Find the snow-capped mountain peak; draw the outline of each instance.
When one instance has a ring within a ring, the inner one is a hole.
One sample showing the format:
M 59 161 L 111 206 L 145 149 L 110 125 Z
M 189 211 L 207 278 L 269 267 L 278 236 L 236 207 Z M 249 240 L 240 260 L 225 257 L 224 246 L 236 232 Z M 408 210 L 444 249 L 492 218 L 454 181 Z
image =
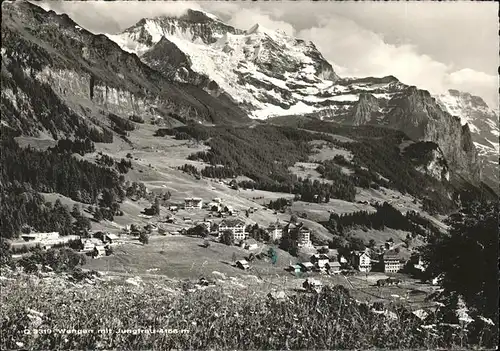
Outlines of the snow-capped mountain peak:
M 483 156 L 498 151 L 498 118 L 480 98 L 455 91 L 434 98 L 427 91 L 405 85 L 394 77 L 341 79 L 314 44 L 265 27 L 258 23 L 247 29 L 237 29 L 201 11 L 188 11 L 184 16 L 144 19 L 120 34 L 107 36 L 127 51 L 136 53 L 144 63 L 174 80 L 193 84 L 220 98 L 230 99 L 246 111 L 251 117 L 261 119 L 282 115 L 313 114 L 322 118 L 355 125 L 370 124 L 384 125 L 401 130 L 414 139 L 430 140 L 439 144 L 448 160 L 478 178 L 479 171 L 476 162 L 474 144 Z
M 154 55 L 147 54 L 160 49 L 155 47 L 163 36 L 189 58 L 189 68 L 192 72 L 186 75 L 186 65 L 182 66 L 182 72 L 171 76 L 184 82 L 205 82 L 207 91 L 216 95 L 225 94 L 246 108 L 254 118 L 266 118 L 272 115 L 315 112 L 323 107 L 307 100 L 308 95 L 322 91 L 339 79 L 332 67 L 324 58 L 314 45 L 292 37 L 282 32 L 269 29 L 257 24 L 246 30 L 234 28 L 203 12 L 191 10 L 179 18 L 169 17 L 159 17 L 151 19 L 144 19 L 120 34 L 107 36 L 125 50 L 136 54 L 146 63 L 163 72 L 161 56 L 157 51 Z M 164 66 L 168 63 L 169 70 L 181 68 L 173 66 L 168 53 L 164 52 Z M 154 62 L 150 61 L 151 56 L 155 57 Z

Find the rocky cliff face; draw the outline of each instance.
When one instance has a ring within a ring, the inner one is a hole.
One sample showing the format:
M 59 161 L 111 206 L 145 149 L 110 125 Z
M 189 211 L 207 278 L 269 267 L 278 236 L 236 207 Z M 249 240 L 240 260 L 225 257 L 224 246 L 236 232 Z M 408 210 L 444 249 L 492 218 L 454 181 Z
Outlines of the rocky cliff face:
M 60 127 L 63 134 L 76 132 L 76 126 L 85 124 L 91 126 L 105 119 L 109 111 L 126 118 L 133 113 L 151 118 L 163 117 L 168 119 L 172 115 L 181 115 L 183 120 L 190 119 L 214 122 L 223 121 L 234 122 L 247 120 L 246 113 L 228 100 L 216 99 L 198 87 L 174 82 L 140 61 L 136 56 L 123 51 L 104 35 L 95 35 L 81 28 L 65 15 L 58 15 L 51 11 L 47 12 L 37 6 L 24 2 L 2 4 L 2 110 L 9 110 L 10 116 L 3 122 L 14 127 L 30 126 L 30 133 L 36 134 L 38 130 L 51 130 L 52 135 L 57 135 Z M 49 117 L 42 117 L 54 113 L 54 103 L 68 111 L 65 118 L 72 120 L 58 121 L 59 127 L 54 127 Z M 22 103 L 16 96 L 24 96 Z
M 498 139 L 500 135 L 499 128 L 498 111 L 492 109 L 486 104 L 482 98 L 472 95 L 468 93 L 455 90 L 449 90 L 448 94 L 439 95 L 437 98 L 440 105 L 452 115 L 460 117 L 462 124 L 467 124 L 473 144 L 478 151 L 482 168 L 483 178 L 490 186 L 498 190 L 499 184 L 500 183 L 498 158 L 499 152 L 499 144 Z
M 381 125 L 400 130 L 416 141 L 430 141 L 438 144 L 448 163 L 450 170 L 471 181 L 478 182 L 481 176 L 481 165 L 471 132 L 467 125 L 462 126 L 460 118 L 453 116 L 444 109 L 441 103 L 427 91 L 402 84 L 392 77 L 386 77 L 381 79 L 371 78 L 352 80 L 340 80 L 323 94 L 330 102 L 328 108 L 319 113 L 321 118 L 353 125 Z
M 350 123 L 357 126 L 367 124 L 373 121 L 377 121 L 377 120 L 384 115 L 380 112 L 381 108 L 382 101 L 380 101 L 372 95 L 367 93 L 361 93 L 357 102 L 353 107 L 351 113 L 351 118 Z
M 265 118 L 281 115 L 315 114 L 324 119 L 355 125 L 371 124 L 382 125 L 401 130 L 415 140 L 433 141 L 439 144 L 452 169 L 474 180 L 479 179 L 480 169 L 474 142 L 470 142 L 469 131 L 462 128 L 461 121 L 448 113 L 445 107 L 425 90 L 405 85 L 392 76 L 379 78 L 371 77 L 352 79 L 341 79 L 313 44 L 263 27 L 257 24 L 245 31 L 229 26 L 213 16 L 202 12 L 188 11 L 186 15 L 179 18 L 160 17 L 142 20 L 122 33 L 108 36 L 126 50 L 135 53 L 147 64 L 179 81 L 186 81 L 199 86 L 214 96 L 223 96 L 237 103 L 254 118 Z M 472 106 L 484 106 L 478 98 L 461 96 Z
M 450 175 L 448 163 L 440 147 L 434 142 L 421 142 L 410 142 L 405 145 L 401 145 L 400 148 L 403 154 L 411 160 L 417 170 L 434 178 L 440 181 L 450 181 Z
M 217 83 L 204 74 L 193 71 L 191 68 L 192 63 L 189 57 L 173 43 L 164 37 L 162 37 L 159 42 L 154 45 L 151 50 L 147 51 L 141 58 L 147 65 L 166 76 L 173 81 L 190 84 L 201 88 L 213 96 L 218 97 L 224 92 Z
M 436 100 L 426 91 L 420 90 L 414 87 L 409 87 L 389 100 L 388 105 L 390 110 L 385 118 L 386 125 L 403 131 L 414 140 L 432 141 L 439 145 L 448 162 L 449 167 L 468 179 L 478 182 L 481 175 L 477 152 L 472 141 L 469 128 L 461 125 L 460 119 L 451 115 L 442 109 Z
M 161 17 L 143 20 L 118 35 L 95 35 L 81 28 L 68 17 L 45 11 L 29 3 L 4 3 L 2 17 L 2 109 L 10 113 L 2 122 L 34 134 L 39 130 L 53 129 L 53 104 L 60 106 L 60 133 L 74 133 L 85 124 L 95 124 L 110 112 L 127 117 L 133 113 L 152 118 L 178 116 L 201 121 L 235 123 L 247 121 L 246 112 L 256 119 L 279 115 L 313 114 L 323 119 L 356 125 L 381 125 L 401 130 L 415 140 L 431 141 L 437 143 L 445 156 L 450 170 L 476 182 L 481 175 L 477 149 L 491 170 L 498 168 L 498 116 L 488 108 L 480 98 L 464 93 L 453 91 L 437 100 L 426 91 L 400 83 L 395 77 L 340 79 L 313 44 L 256 25 L 246 31 L 229 26 L 210 14 L 199 11 L 189 11 L 180 18 Z

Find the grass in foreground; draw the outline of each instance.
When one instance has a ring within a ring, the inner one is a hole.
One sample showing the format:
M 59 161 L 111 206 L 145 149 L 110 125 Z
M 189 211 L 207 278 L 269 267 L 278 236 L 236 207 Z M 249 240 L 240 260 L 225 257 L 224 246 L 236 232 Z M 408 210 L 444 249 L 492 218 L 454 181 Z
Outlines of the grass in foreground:
M 161 284 L 148 282 L 136 287 L 115 282 L 98 282 L 93 285 L 72 284 L 60 278 L 42 279 L 35 276 L 20 275 L 14 279 L 2 277 L 1 286 L 1 323 L 2 336 L 0 346 L 3 350 L 18 349 L 246 349 L 359 349 L 377 348 L 400 349 L 471 348 L 460 329 L 449 327 L 444 330 L 422 327 L 436 321 L 422 321 L 404 309 L 392 307 L 393 318 L 371 312 L 368 306 L 356 302 L 345 288 L 338 286 L 327 288 L 320 294 L 298 294 L 290 297 L 285 301 L 276 301 L 232 292 L 232 297 L 218 288 L 189 292 L 180 290 L 174 291 Z M 87 329 L 93 332 L 85 334 L 63 334 L 57 333 L 33 335 L 34 329 L 54 330 L 59 329 Z M 190 330 L 186 333 L 171 334 L 161 333 L 119 333 L 128 329 L 134 330 L 167 329 Z M 111 329 L 111 333 L 97 333 L 104 328 Z M 26 334 L 24 330 L 30 330 L 32 334 Z

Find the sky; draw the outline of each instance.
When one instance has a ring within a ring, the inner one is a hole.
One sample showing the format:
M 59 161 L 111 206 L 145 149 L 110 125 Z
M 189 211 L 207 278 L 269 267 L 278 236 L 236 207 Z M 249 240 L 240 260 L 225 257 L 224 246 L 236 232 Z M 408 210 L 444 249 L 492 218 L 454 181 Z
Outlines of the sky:
M 108 2 L 48 1 L 37 3 L 44 8 L 67 14 L 78 24 L 92 32 L 113 34 L 128 28 L 143 18 L 163 15 L 180 16 L 188 9 L 201 9 L 216 15 L 225 22 L 239 29 L 248 29 L 256 23 L 270 29 L 278 29 L 299 38 L 312 41 L 341 77 L 357 77 L 394 75 L 404 83 L 418 86 L 435 94 L 443 93 L 448 89 L 457 89 L 481 96 L 492 108 L 498 108 L 498 86 L 499 48 L 498 5 L 494 2 L 398 2 L 268 1 L 264 2 L 232 1 L 122 1 Z

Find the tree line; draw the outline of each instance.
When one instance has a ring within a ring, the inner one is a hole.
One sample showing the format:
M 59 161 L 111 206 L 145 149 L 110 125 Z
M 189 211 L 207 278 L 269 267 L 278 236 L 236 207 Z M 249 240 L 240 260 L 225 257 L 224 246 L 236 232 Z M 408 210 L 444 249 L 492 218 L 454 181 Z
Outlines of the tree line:
M 432 233 L 439 233 L 439 230 L 427 219 L 414 211 L 409 211 L 404 215 L 390 204 L 385 202 L 381 205 L 376 205 L 376 212 L 360 211 L 342 214 L 331 213 L 329 220 L 325 225 L 332 233 L 343 233 L 348 229 L 354 226 L 362 226 L 366 228 L 372 228 L 378 230 L 382 230 L 386 227 L 411 232 L 414 236 L 419 235 L 426 237 Z

